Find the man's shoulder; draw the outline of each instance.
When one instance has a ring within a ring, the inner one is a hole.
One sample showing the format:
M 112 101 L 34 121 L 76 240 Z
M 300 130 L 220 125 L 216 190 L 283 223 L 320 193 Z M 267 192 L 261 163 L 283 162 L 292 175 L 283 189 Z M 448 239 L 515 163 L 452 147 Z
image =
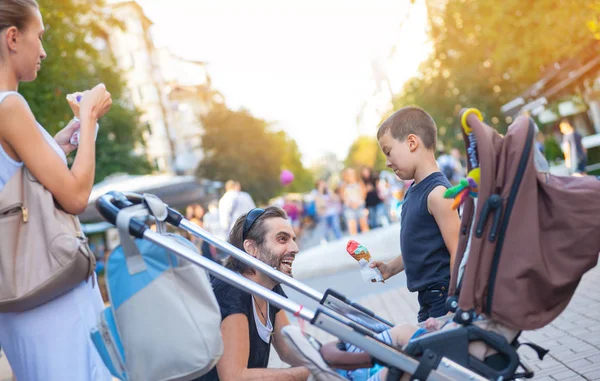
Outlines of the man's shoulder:
M 247 298 L 248 294 L 241 290 L 217 278 L 211 278 L 211 284 L 213 288 L 213 291 L 218 300 L 229 301 L 235 302 L 236 301 L 244 301 L 245 298 Z
M 222 201 L 226 201 L 232 198 L 234 192 L 230 191 L 228 191 L 224 193 L 220 200 L 222 203 Z
M 239 197 L 244 199 L 244 200 L 249 202 L 253 202 L 251 195 L 249 193 L 245 192 L 241 191 L 243 192 L 240 192 Z
M 222 319 L 224 319 L 233 314 L 240 314 L 249 315 L 249 304 L 250 298 L 248 294 L 232 286 L 227 283 L 216 278 L 212 278 L 211 282 L 215 296 L 220 307 Z

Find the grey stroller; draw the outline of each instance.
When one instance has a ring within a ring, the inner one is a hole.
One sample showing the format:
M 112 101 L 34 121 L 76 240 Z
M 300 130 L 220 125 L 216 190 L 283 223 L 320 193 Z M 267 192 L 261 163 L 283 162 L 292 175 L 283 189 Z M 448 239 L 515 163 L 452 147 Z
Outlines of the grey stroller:
M 371 312 L 332 291 L 323 295 L 297 281 L 283 275 L 229 244 L 220 240 L 192 224 L 171 208 L 167 208 L 168 213 L 159 217 L 153 216 L 149 207 L 147 215 L 177 227 L 182 228 L 204 238 L 212 244 L 233 255 L 272 277 L 322 302 L 319 308 L 313 311 L 253 282 L 246 278 L 200 255 L 193 250 L 170 237 L 155 232 L 145 223 L 146 219 L 134 218 L 129 221 L 128 229 L 131 236 L 153 243 L 205 269 L 214 276 L 244 291 L 266 299 L 269 303 L 298 317 L 346 342 L 363 349 L 371 355 L 374 361 L 388 368 L 388 380 L 399 380 L 403 373 L 416 374 L 423 380 L 483 380 L 488 379 L 444 356 L 439 356 L 427 348 L 421 356 L 410 356 L 401 349 L 392 347 L 377 339 L 374 334 L 391 326 Z M 111 192 L 101 197 L 97 202 L 97 207 L 105 219 L 116 225 L 118 213 L 130 206 L 144 204 L 144 196 Z M 336 375 L 320 357 L 317 350 L 319 344 L 307 337 L 294 336 L 291 329 L 288 335 L 295 347 L 311 369 L 319 368 L 323 379 L 332 379 Z M 502 353 L 506 351 L 513 352 L 512 347 L 504 345 L 493 333 L 490 337 L 483 329 L 482 332 L 474 331 L 470 333 L 473 339 L 482 340 Z M 518 367 L 518 357 L 512 356 L 513 366 Z

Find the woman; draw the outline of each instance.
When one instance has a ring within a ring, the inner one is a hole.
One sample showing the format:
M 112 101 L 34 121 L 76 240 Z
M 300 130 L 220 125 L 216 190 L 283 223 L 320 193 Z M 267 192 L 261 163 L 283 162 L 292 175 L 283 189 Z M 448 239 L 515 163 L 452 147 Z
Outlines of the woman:
M 385 207 L 382 198 L 379 193 L 379 173 L 371 171 L 371 168 L 364 166 L 361 171 L 361 180 L 366 189 L 365 204 L 368 211 L 368 224 L 371 229 L 384 225 L 385 211 Z
M 365 207 L 366 190 L 364 184 L 359 181 L 356 171 L 352 168 L 347 168 L 345 171 L 345 180 L 342 189 L 342 197 L 344 204 L 344 214 L 347 224 L 349 234 L 352 236 L 358 234 L 358 226 L 360 226 L 361 233 L 369 230 L 367 218 L 368 213 Z
M 323 239 L 329 241 L 335 239 L 340 239 L 342 235 L 337 203 L 339 203 L 337 195 L 333 192 L 329 191 L 326 181 L 321 179 L 316 182 L 316 194 L 315 198 L 317 206 L 317 225 L 320 233 Z M 331 239 L 330 231 L 334 237 Z
M 23 164 L 52 194 L 65 211 L 76 215 L 84 211 L 92 189 L 95 169 L 95 131 L 97 120 L 109 110 L 112 102 L 110 95 L 102 84 L 89 91 L 85 91 L 80 102 L 80 123 L 71 123 L 53 138 L 37 123 L 26 101 L 17 92 L 19 82 L 34 81 L 46 55 L 42 45 L 44 26 L 36 0 L 1 0 L 0 5 L 0 191 Z M 17 380 L 22 381 L 98 380 L 107 381 L 111 378 L 89 338 L 90 329 L 96 325 L 97 316 L 104 307 L 96 282 L 83 282 L 69 292 L 38 307 L 21 313 L 0 313 L 0 341 Z M 70 170 L 65 156 L 77 148 L 69 143 L 70 138 L 78 126 L 81 130 L 78 151 Z

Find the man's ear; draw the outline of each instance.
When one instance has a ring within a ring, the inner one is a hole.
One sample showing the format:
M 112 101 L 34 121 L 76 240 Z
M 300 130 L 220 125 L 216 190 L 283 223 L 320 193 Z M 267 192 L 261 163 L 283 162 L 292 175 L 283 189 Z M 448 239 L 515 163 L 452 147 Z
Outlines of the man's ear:
M 245 252 L 256 258 L 258 254 L 257 246 L 253 240 L 246 239 L 243 244 L 243 245 Z
M 414 134 L 409 134 L 406 139 L 410 152 L 414 152 L 418 147 L 420 143 L 420 139 Z
M 18 29 L 14 26 L 10 26 L 12 27 L 7 28 L 5 34 L 5 38 L 7 45 L 9 53 L 16 53 L 17 51 L 17 46 L 19 37 L 19 33 Z

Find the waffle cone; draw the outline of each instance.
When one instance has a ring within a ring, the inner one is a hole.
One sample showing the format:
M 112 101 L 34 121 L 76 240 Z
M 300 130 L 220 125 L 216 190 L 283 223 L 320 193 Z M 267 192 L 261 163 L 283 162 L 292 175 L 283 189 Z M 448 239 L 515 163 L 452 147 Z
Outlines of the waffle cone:
M 365 261 L 370 262 L 371 260 L 371 256 L 369 252 L 365 252 L 367 253 L 353 254 L 351 255 L 357 260 L 355 261 L 359 261 L 362 259 L 367 260 Z

